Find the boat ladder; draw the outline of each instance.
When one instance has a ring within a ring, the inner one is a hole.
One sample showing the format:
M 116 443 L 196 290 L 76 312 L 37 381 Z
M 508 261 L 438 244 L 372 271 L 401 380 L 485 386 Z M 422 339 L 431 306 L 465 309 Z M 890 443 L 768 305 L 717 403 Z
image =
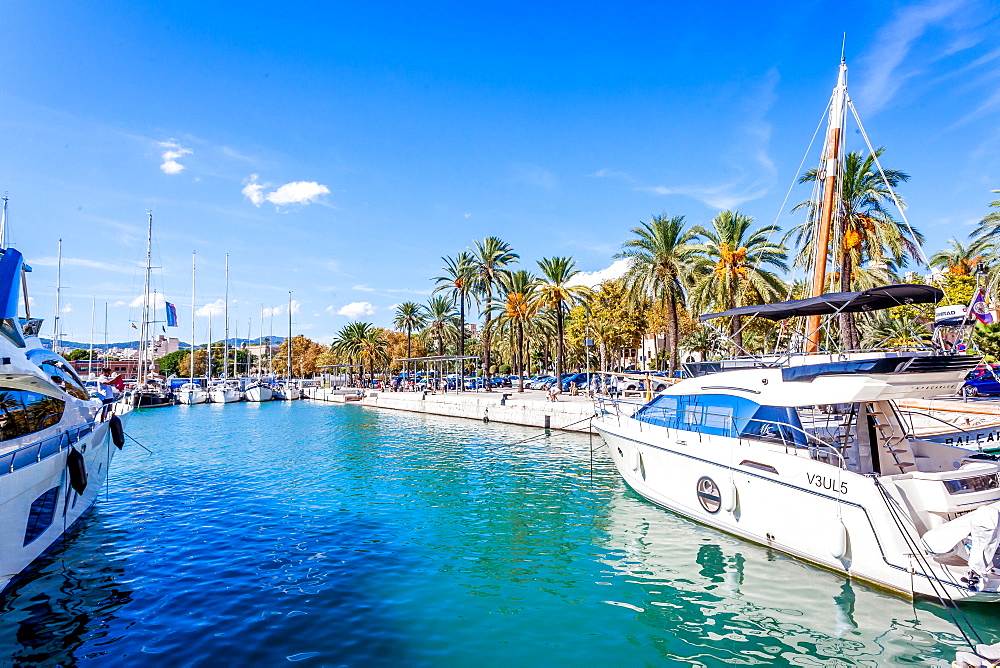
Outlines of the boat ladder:
M 875 427 L 878 433 L 879 439 L 887 452 L 892 456 L 895 464 L 901 472 L 905 472 L 906 467 L 913 467 L 915 463 L 901 459 L 903 455 L 911 454 L 905 446 L 909 444 L 909 439 L 905 431 L 901 431 L 885 412 L 871 405 L 869 413 L 875 421 Z

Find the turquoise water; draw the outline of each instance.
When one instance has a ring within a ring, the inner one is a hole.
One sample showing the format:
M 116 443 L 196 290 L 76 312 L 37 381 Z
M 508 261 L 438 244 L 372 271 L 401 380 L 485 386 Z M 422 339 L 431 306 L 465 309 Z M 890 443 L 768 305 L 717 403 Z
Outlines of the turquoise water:
M 503 425 L 327 404 L 278 403 L 185 406 L 134 413 L 127 430 L 155 454 L 131 444 L 114 461 L 106 496 L 66 543 L 0 598 L 0 665 L 368 665 L 489 666 L 544 665 L 776 665 L 819 666 L 948 665 L 961 640 L 941 609 L 894 597 L 676 517 L 641 500 L 618 478 L 604 447 L 595 452 L 592 471 L 589 437 L 557 433 L 516 444 L 542 432 Z M 976 605 L 968 613 L 994 642 L 1000 610 Z

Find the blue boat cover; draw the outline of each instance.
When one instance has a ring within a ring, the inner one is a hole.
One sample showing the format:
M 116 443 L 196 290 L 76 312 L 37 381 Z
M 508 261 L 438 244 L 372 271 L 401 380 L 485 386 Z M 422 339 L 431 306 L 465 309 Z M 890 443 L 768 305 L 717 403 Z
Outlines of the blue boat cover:
M 9 248 L 4 250 L 0 260 L 0 319 L 16 319 L 17 315 L 21 285 L 21 277 L 23 262 L 23 255 L 15 249 Z

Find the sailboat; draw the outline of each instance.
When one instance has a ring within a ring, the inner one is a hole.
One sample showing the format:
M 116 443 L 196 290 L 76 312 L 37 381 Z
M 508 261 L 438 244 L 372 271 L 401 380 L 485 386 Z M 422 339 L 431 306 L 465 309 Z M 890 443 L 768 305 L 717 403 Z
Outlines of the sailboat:
M 1000 465 L 994 455 L 914 437 L 896 402 L 955 391 L 979 358 L 936 349 L 896 349 L 839 352 L 821 350 L 824 317 L 886 309 L 903 304 L 935 303 L 945 296 L 938 288 L 926 285 L 891 285 L 862 291 L 824 294 L 826 241 L 836 212 L 846 109 L 854 110 L 847 92 L 847 66 L 842 60 L 831 104 L 821 171 L 823 188 L 817 234 L 819 258 L 814 268 L 812 297 L 788 302 L 741 307 L 700 316 L 703 322 L 722 317 L 807 319 L 801 352 L 687 364 L 689 378 L 676 383 L 633 412 L 618 402 L 603 404 L 592 423 L 606 441 L 617 470 L 630 487 L 655 504 L 715 528 L 897 592 L 942 600 L 1000 602 Z
M 151 340 L 152 336 L 151 324 L 151 258 L 152 212 L 148 212 L 148 221 L 145 274 L 143 300 L 140 331 L 138 368 L 136 384 L 131 394 L 133 406 L 137 408 L 148 408 L 170 406 L 174 404 L 174 396 L 158 377 L 153 376 L 153 364 Z
M 228 377 L 229 341 L 229 320 L 228 316 L 229 294 L 229 254 L 226 255 L 225 282 L 226 280 L 224 313 L 225 323 L 224 327 L 225 333 L 223 364 L 223 378 L 210 388 L 210 400 L 214 403 L 227 403 L 238 402 L 244 397 L 237 380 Z
M 245 389 L 245 397 L 247 401 L 256 402 L 270 401 L 274 398 L 272 388 L 263 378 L 259 372 L 257 378 Z M 263 343 L 263 304 L 261 308 L 260 325 L 260 335 L 258 339 L 258 343 Z M 248 377 L 250 374 L 250 360 L 251 356 L 248 348 L 247 355 Z M 248 342 L 250 335 L 250 327 L 248 324 Z M 258 368 L 260 368 L 261 360 L 259 357 L 258 362 Z
M 195 301 L 196 253 L 192 252 L 192 279 L 191 302 L 191 334 L 190 355 L 189 380 L 178 388 L 177 395 L 179 403 L 191 405 L 206 403 L 208 399 L 208 392 L 202 387 L 201 383 L 196 381 L 194 372 L 195 360 Z
M 44 348 L 39 337 L 43 320 L 31 317 L 27 275 L 31 270 L 18 250 L 7 246 L 6 237 L 6 197 L 0 223 L 0 360 L 2 367 L 0 394 L 3 398 L 3 417 L 0 421 L 0 535 L 4 537 L 0 553 L 0 591 L 6 588 L 9 582 L 58 542 L 99 499 L 114 453 L 125 444 L 123 421 L 132 408 L 124 401 L 92 399 L 72 366 L 57 353 L 58 327 L 52 350 Z
M 293 377 L 292 352 L 293 343 L 292 332 L 292 303 L 291 292 L 289 292 L 288 315 L 288 337 L 286 343 L 287 360 L 286 375 L 286 379 L 282 389 L 283 398 L 287 400 L 298 400 L 302 398 L 302 392 L 299 386 L 295 381 Z

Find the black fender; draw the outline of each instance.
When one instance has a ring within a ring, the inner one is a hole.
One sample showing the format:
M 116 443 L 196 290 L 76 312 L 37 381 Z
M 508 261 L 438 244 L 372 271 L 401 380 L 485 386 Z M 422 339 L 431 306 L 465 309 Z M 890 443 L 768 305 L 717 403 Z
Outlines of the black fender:
M 119 450 L 123 449 L 125 442 L 125 435 L 122 422 L 119 417 L 116 415 L 111 417 L 109 424 L 109 429 L 113 443 Z
M 71 446 L 67 459 L 67 467 L 71 486 L 78 494 L 82 495 L 87 487 L 87 476 L 86 467 L 83 455 L 76 448 Z

